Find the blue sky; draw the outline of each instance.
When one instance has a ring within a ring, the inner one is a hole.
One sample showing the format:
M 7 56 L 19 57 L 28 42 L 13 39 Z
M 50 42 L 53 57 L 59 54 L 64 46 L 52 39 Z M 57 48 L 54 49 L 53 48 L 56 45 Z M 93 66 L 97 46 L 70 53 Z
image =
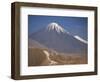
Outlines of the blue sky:
M 50 16 L 36 15 L 28 15 L 28 33 L 29 35 L 32 34 L 32 33 L 37 31 L 42 28 L 46 28 L 49 23 L 56 22 L 57 23 L 69 32 L 73 35 L 77 35 L 81 37 L 86 40 L 87 40 L 87 35 L 88 29 L 87 31 L 88 26 L 87 28 L 88 22 L 88 18 L 84 17 L 71 17 L 67 16 L 69 17 L 65 16 L 66 17 L 62 16 Z

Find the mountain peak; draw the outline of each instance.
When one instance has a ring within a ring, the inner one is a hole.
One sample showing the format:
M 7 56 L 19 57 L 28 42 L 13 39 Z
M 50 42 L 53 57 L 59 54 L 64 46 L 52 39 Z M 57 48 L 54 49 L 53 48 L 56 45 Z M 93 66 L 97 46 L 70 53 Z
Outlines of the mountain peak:
M 58 24 L 59 23 L 53 22 L 51 23 L 47 26 L 47 28 L 50 32 L 50 30 L 54 30 L 58 32 L 58 33 L 63 32 L 65 32 L 65 29 Z

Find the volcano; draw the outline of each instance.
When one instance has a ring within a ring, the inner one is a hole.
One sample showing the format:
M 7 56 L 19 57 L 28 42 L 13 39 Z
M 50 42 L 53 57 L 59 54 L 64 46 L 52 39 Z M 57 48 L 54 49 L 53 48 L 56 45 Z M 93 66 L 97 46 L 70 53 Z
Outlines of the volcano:
M 87 41 L 83 40 L 82 38 L 77 35 L 71 35 L 70 32 L 69 32 L 60 25 L 57 23 L 54 22 L 47 25 L 47 26 L 41 29 L 36 32 L 35 32 L 30 35 L 29 34 L 29 39 L 33 40 L 42 45 L 50 49 L 52 49 L 58 52 L 65 53 L 87 53 Z M 28 41 L 31 42 L 33 41 Z

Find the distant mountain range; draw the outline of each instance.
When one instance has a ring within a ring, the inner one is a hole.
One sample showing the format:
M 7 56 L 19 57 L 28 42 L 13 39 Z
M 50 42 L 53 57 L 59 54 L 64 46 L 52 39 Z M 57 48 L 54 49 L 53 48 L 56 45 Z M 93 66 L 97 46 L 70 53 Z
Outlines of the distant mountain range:
M 36 32 L 32 33 L 29 37 L 29 47 L 33 47 L 46 48 L 52 49 L 58 52 L 65 53 L 86 53 L 87 51 L 87 45 L 88 47 L 87 41 L 86 41 L 77 35 L 72 35 L 66 30 L 58 24 L 53 22 L 54 23 L 51 23 L 47 26 L 45 28 L 41 29 Z

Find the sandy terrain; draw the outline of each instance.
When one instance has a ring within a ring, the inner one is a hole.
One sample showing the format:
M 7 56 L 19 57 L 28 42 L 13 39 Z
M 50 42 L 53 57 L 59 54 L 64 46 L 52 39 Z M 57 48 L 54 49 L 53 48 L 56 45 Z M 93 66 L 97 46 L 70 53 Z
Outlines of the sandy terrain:
M 41 66 L 56 65 L 64 65 L 69 64 L 67 65 L 74 64 L 87 64 L 87 58 L 86 54 L 76 54 L 72 53 L 74 54 L 70 53 L 72 54 L 66 53 L 66 54 L 54 52 L 55 51 L 50 51 L 47 49 L 32 48 L 29 48 L 28 51 L 28 65 L 31 66 Z

